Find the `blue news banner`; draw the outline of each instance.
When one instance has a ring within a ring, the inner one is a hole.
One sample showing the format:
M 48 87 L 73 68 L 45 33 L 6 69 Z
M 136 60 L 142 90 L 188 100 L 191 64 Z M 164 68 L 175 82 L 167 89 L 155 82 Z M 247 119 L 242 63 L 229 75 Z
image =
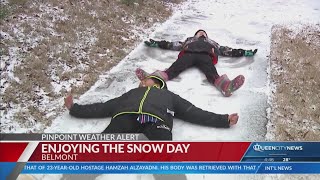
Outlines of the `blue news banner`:
M 145 163 L 141 162 L 137 163 L 80 163 L 27 163 L 21 173 L 24 174 L 320 174 L 320 163 L 302 163 L 298 162 L 284 163 L 244 163 L 188 163 L 184 162 L 178 163 L 167 163 L 159 162 Z

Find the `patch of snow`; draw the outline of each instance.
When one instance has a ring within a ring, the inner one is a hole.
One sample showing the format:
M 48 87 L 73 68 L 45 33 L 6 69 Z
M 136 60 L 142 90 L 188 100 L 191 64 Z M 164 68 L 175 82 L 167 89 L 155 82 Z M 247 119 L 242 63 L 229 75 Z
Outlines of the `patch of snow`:
M 10 3 L 9 2 L 8 0 L 1 0 L 0 2 L 2 5 L 6 5 Z
M 122 40 L 125 41 L 129 40 L 129 39 L 125 37 L 121 37 Z
M 134 20 L 131 18 L 126 17 L 122 17 L 121 19 L 124 23 L 129 24 L 134 23 Z
M 1 29 L 0 34 L 0 39 L 10 40 L 14 39 L 13 38 L 9 33 L 3 32 Z
M 19 60 L 21 56 L 19 53 L 20 49 L 17 47 L 9 47 L 9 56 L 3 55 L 1 57 L 1 62 L 2 60 L 1 67 L 1 71 L 2 69 L 1 76 L 1 86 L 4 88 L 1 88 L 1 93 L 3 93 L 10 84 L 9 82 L 13 80 L 19 83 L 19 78 L 15 77 L 13 73 L 15 67 L 19 65 L 21 63 Z
M 95 18 L 99 17 L 98 16 L 97 12 L 93 10 L 92 10 L 88 13 L 91 15 Z
M 8 55 L 1 54 L 1 94 L 10 86 L 11 81 L 15 81 L 19 83 L 20 81 L 14 74 L 14 68 L 20 65 L 25 59 L 26 54 L 31 52 L 27 49 L 32 49 L 40 46 L 39 42 L 43 41 L 47 35 L 45 35 L 41 32 L 48 32 L 52 36 L 62 37 L 62 35 L 56 32 L 53 28 L 56 21 L 65 21 L 69 20 L 69 16 L 64 11 L 58 7 L 54 7 L 49 4 L 42 4 L 40 7 L 33 4 L 34 8 L 40 8 L 41 13 L 25 15 L 27 14 L 20 14 L 13 18 L 8 32 L 0 31 L 1 39 L 15 41 L 22 43 L 22 45 L 18 47 L 8 47 Z M 40 131 L 41 124 L 34 126 L 30 129 L 21 128 L 19 124 L 13 123 L 10 125 L 9 121 L 15 118 L 15 113 L 22 113 L 26 111 L 25 107 L 21 107 L 12 104 L 8 105 L 1 102 L 1 107 L 6 109 L 6 111 L 1 110 L 1 128 L 8 132 L 17 132 Z M 51 109 L 53 109 L 52 105 L 56 107 L 60 107 L 64 99 L 60 99 L 53 101 L 42 89 L 40 90 L 35 89 L 35 91 L 39 91 L 38 94 L 42 99 L 32 102 L 28 102 L 28 105 L 38 106 L 41 111 L 47 112 Z M 97 33 L 94 27 L 90 27 L 80 34 L 85 38 L 81 38 L 79 43 L 88 46 L 92 46 L 97 42 L 96 33 Z M 56 82 L 52 82 L 55 91 L 60 91 L 62 86 L 70 86 L 73 84 L 81 84 L 84 82 L 79 82 L 75 79 L 71 80 L 71 82 L 62 82 L 60 87 L 60 80 L 53 70 L 52 79 Z M 71 45 L 66 42 L 66 43 L 51 47 L 47 55 L 59 63 L 61 59 L 55 59 L 53 54 L 65 51 L 65 47 Z M 51 21 L 39 21 L 40 17 L 51 17 Z M 33 117 L 29 117 L 24 121 L 33 123 L 35 121 Z M 60 64 L 67 71 L 72 69 L 64 64 Z M 79 58 L 87 58 L 87 54 L 80 54 Z M 88 67 L 88 65 L 80 63 L 81 67 L 84 69 Z M 27 29 L 23 24 L 27 24 L 29 29 Z M 48 117 L 53 113 L 45 115 Z M 69 91 L 72 88 L 68 87 Z M 46 49 L 46 45 L 43 45 Z M 40 25 L 39 23 L 44 23 Z
M 33 117 L 20 117 L 23 124 L 28 123 L 33 125 L 32 128 L 26 128 L 22 126 L 21 125 L 21 124 L 16 121 L 12 121 L 13 118 L 17 118 L 14 116 L 19 113 L 22 114 L 26 111 L 26 108 L 25 107 L 21 107 L 17 105 L 11 105 L 11 107 L 13 107 L 11 111 L 10 111 L 6 114 L 3 113 L 5 112 L 1 110 L 0 112 L 1 118 L 1 126 L 6 126 L 9 128 L 2 128 L 1 131 L 3 133 L 17 132 L 22 133 L 27 133 L 40 130 L 41 128 L 43 129 L 44 128 L 41 124 L 35 123 L 35 119 L 34 121 Z
M 103 57 L 109 55 L 107 53 L 103 54 L 99 53 L 98 55 L 99 57 Z
M 40 5 L 39 8 L 41 12 L 46 12 L 46 15 L 48 15 L 52 18 L 52 22 L 61 21 L 67 21 L 69 19 L 68 15 L 63 11 L 65 10 L 58 7 L 52 7 L 52 5 L 48 3 L 46 4 Z

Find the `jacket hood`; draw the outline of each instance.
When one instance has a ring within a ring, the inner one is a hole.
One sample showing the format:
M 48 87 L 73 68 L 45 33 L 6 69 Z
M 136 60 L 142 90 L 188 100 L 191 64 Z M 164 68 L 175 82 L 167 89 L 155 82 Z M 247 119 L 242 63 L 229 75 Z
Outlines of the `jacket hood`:
M 167 85 L 165 81 L 166 80 L 164 80 L 158 76 L 154 75 L 150 75 L 145 78 L 150 78 L 156 80 L 158 82 L 160 82 L 160 89 L 168 89 L 167 86 Z

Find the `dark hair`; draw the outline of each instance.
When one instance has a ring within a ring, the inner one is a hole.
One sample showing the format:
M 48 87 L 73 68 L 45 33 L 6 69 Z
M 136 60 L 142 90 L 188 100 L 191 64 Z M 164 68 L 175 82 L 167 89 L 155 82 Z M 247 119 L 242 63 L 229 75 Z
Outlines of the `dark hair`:
M 155 84 L 156 84 L 160 85 L 160 88 L 162 86 L 162 82 L 159 80 L 155 78 L 151 78 Z
M 199 31 L 195 31 L 197 32 L 193 35 L 195 36 L 198 32 L 202 31 L 206 34 L 207 38 L 208 36 L 205 30 L 201 29 L 197 30 Z
M 167 89 L 167 86 L 164 80 L 157 76 L 152 75 L 148 77 L 148 78 L 152 79 L 154 83 L 160 85 L 160 89 Z

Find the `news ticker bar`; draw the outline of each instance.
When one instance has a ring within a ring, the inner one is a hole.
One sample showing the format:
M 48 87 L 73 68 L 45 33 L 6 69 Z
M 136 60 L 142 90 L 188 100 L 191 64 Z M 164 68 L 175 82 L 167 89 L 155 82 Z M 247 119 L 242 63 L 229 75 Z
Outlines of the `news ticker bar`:
M 3 141 L 57 141 L 141 141 L 148 140 L 144 134 L 138 133 L 112 133 L 108 134 L 104 133 L 54 133 L 32 134 L 5 134 L 1 133 L 0 136 L 0 140 Z
M 193 163 L 177 162 L 167 163 L 169 162 L 145 163 L 141 162 L 137 163 L 33 163 L 27 162 L 21 172 L 23 174 L 320 174 L 320 163 L 248 163 L 199 163 L 195 162 Z M 5 164 L 1 163 L 1 167 L 5 167 Z
M 319 173 L 320 169 L 319 165 L 320 153 L 320 142 L 209 142 L 145 141 L 102 141 L 98 142 L 78 141 L 65 142 L 41 141 L 27 141 L 21 142 L 5 141 L 1 141 L 0 146 L 1 151 L 0 156 L 1 174 L 8 174 L 9 179 L 15 179 L 22 170 L 25 173 L 71 173 L 75 174 L 92 173 L 130 173 L 134 174 L 141 173 L 159 174 L 192 173 L 281 173 Z M 174 164 L 168 162 L 180 162 Z M 120 169 L 116 166 L 123 167 Z
M 130 142 L 126 141 L 117 142 L 113 141 L 107 142 L 106 141 L 100 142 L 51 142 L 0 142 L 0 148 L 2 151 L 0 158 L 0 162 L 37 162 L 41 161 L 50 162 L 319 162 L 320 158 L 320 142 L 179 142 L 175 141 L 171 142 L 149 141 L 134 141 Z

